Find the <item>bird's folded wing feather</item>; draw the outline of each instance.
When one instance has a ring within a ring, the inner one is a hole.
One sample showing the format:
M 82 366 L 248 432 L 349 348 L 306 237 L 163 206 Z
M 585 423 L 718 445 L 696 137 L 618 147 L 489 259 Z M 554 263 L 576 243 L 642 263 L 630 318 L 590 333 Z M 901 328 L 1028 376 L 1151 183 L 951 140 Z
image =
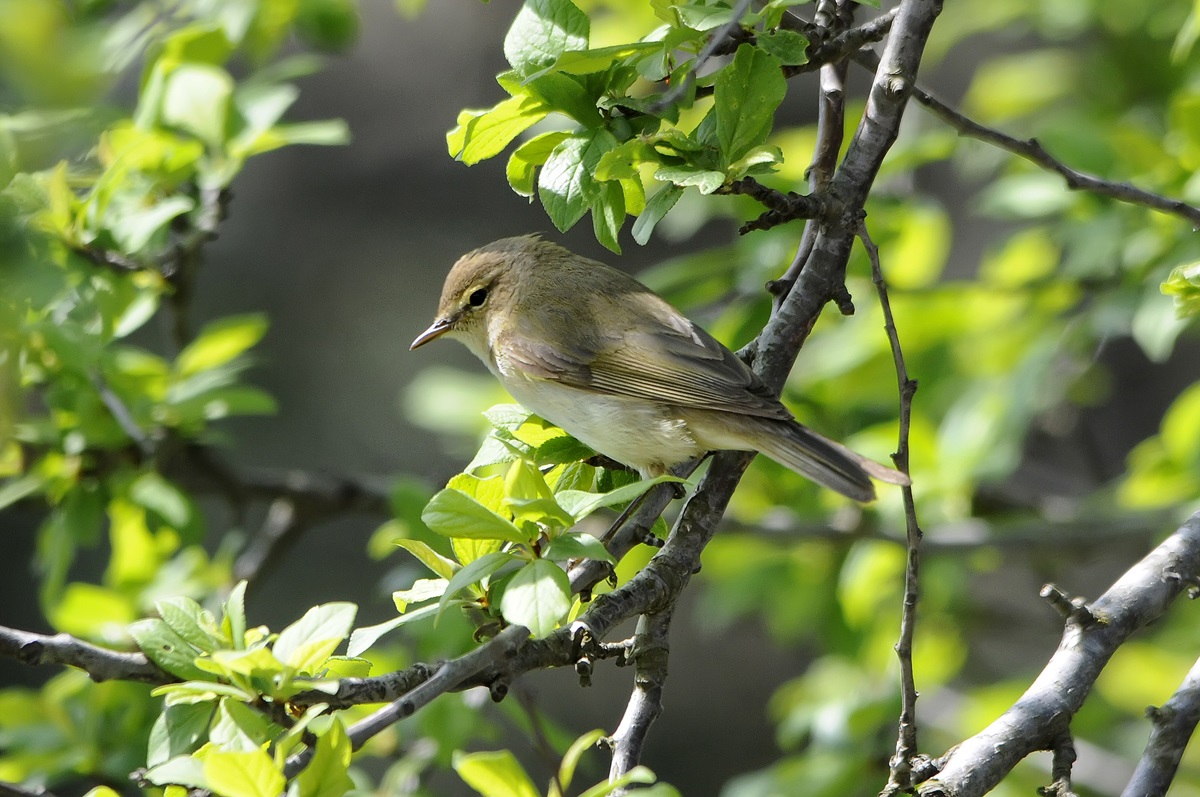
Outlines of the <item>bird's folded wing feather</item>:
M 656 319 L 653 326 L 600 342 L 586 350 L 566 352 L 557 347 L 522 335 L 511 335 L 501 342 L 505 357 L 528 375 L 598 392 L 662 402 L 679 406 L 730 412 L 769 418 L 788 419 L 792 417 L 770 390 L 737 356 L 687 319 L 673 313 Z

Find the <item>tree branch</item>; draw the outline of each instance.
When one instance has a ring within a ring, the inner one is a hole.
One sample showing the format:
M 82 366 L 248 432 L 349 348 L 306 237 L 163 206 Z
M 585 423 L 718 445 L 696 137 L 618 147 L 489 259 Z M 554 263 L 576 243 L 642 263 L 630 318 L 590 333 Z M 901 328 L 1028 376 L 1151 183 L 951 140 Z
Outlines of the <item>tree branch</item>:
M 1137 630 L 1161 617 L 1175 600 L 1200 574 L 1200 513 L 1196 514 L 1149 554 L 1131 568 L 1090 607 L 1076 607 L 1072 602 L 1060 647 L 1024 695 L 997 720 L 947 754 L 940 774 L 920 786 L 919 793 L 925 797 L 970 797 L 987 793 L 1021 760 L 1036 750 L 1055 749 L 1112 653 Z
M 99 647 L 65 634 L 43 635 L 0 626 L 0 655 L 15 659 L 31 666 L 47 664 L 68 665 L 85 671 L 93 681 L 122 680 L 157 685 L 176 682 L 177 678 L 161 670 L 140 653 L 118 652 Z
M 889 34 L 899 7 L 890 10 L 859 26 L 842 31 L 831 37 L 827 35 L 826 27 L 818 17 L 816 22 L 809 22 L 790 15 L 784 15 L 783 26 L 802 33 L 809 38 L 811 43 L 806 52 L 808 60 L 805 64 L 784 66 L 784 73 L 786 77 L 807 73 L 831 64 L 842 62 L 863 48 L 879 41 Z
M 1200 659 L 1188 673 L 1180 687 L 1162 707 L 1149 707 L 1145 713 L 1153 725 L 1146 748 L 1121 797 L 1138 797 L 1142 795 L 1165 794 L 1174 778 L 1181 759 L 1200 719 Z
M 609 740 L 613 752 L 609 775 L 609 781 L 618 779 L 639 764 L 650 727 L 662 711 L 662 693 L 668 673 L 669 647 L 668 637 L 673 611 L 673 606 L 662 612 L 641 616 L 630 655 L 636 665 L 635 686 L 620 724 Z M 625 789 L 614 794 L 625 794 Z
M 818 103 L 817 138 L 812 161 L 807 171 L 810 195 L 820 195 L 826 191 L 836 171 L 839 153 L 843 142 L 845 125 L 845 81 L 847 65 L 844 61 L 822 67 L 820 74 L 820 93 Z M 805 226 L 795 258 L 785 273 L 768 285 L 768 290 L 776 296 L 775 306 L 779 305 L 794 285 L 800 271 L 808 261 L 815 243 L 818 226 L 814 218 L 810 218 Z M 848 294 L 843 291 L 839 306 L 845 315 L 848 306 L 852 314 L 852 303 Z M 817 19 L 821 21 L 830 14 L 822 3 L 818 6 Z M 826 18 L 824 24 L 831 24 Z
M 376 735 L 397 722 L 411 715 L 440 695 L 462 687 L 472 678 L 485 670 L 502 671 L 522 643 L 529 638 L 529 630 L 521 626 L 510 626 L 488 642 L 455 659 L 441 664 L 429 677 L 422 680 L 394 701 L 351 726 L 347 731 L 349 739 L 356 750 Z M 288 758 L 284 771 L 288 778 L 293 777 L 307 765 L 313 754 L 313 747 Z M 495 701 L 502 699 L 508 686 L 497 678 L 488 683 Z

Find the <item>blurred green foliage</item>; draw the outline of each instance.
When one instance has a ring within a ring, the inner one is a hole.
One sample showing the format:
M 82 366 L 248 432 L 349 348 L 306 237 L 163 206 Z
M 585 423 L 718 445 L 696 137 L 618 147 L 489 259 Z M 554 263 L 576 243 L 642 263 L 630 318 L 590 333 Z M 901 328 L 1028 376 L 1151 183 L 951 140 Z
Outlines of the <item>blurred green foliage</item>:
M 346 143 L 340 121 L 291 122 L 297 81 L 321 66 L 310 50 L 337 52 L 352 46 L 360 24 L 354 0 L 182 0 L 175 2 L 0 0 L 0 507 L 44 505 L 36 552 L 42 610 L 53 628 L 105 645 L 140 649 L 183 682 L 157 690 L 60 673 L 39 689 L 0 689 L 0 780 L 40 785 L 121 783 L 135 769 L 174 797 L 201 785 L 223 796 L 336 797 L 350 789 L 421 795 L 430 771 L 451 768 L 483 795 L 541 793 L 510 752 L 460 753 L 500 742 L 470 695 L 448 695 L 362 750 L 389 762 L 377 788 L 351 758 L 346 728 L 368 711 L 259 713 L 340 676 L 384 672 L 461 653 L 506 621 L 546 634 L 578 610 L 558 562 L 602 554 L 575 523 L 601 506 L 625 503 L 647 486 L 583 462 L 592 452 L 519 408 L 494 405 L 500 397 L 456 372 L 430 373 L 413 387 L 410 415 L 431 428 L 484 442 L 462 473 L 436 494 L 418 481 L 399 481 L 371 555 L 403 548 L 434 575 L 396 592 L 397 618 L 355 630 L 352 604 L 316 606 L 279 634 L 249 625 L 232 569 L 242 530 L 210 531 L 193 489 L 172 477 L 180 460 L 223 441 L 222 418 L 275 412 L 275 400 L 248 379 L 268 319 L 251 313 L 193 328 L 187 310 L 203 246 L 220 225 L 229 189 L 250 159 L 284 145 Z M 1200 244 L 1183 220 L 1067 189 L 1059 177 L 952 133 L 915 107 L 880 173 L 866 222 L 879 245 L 909 369 L 921 382 L 912 424 L 912 476 L 931 545 L 957 528 L 977 532 L 963 554 L 926 558 L 915 667 L 922 694 L 948 696 L 924 728 L 922 749 L 936 754 L 1000 714 L 1041 662 L 981 667 L 973 648 L 997 627 L 975 585 L 995 573 L 1031 522 L 1040 535 L 1023 543 L 1048 570 L 1069 559 L 1065 537 L 1096 525 L 1143 528 L 1142 542 L 1194 508 L 1200 489 L 1200 381 L 1182 390 L 1120 472 L 1064 473 L 1022 492 L 1032 439 L 1063 449 L 1088 443 L 1079 420 L 1123 385 L 1102 356 L 1109 341 L 1130 339 L 1150 363 L 1167 364 L 1198 309 Z M 712 30 L 730 21 L 734 4 L 717 0 L 528 0 L 507 35 L 496 105 L 462 112 L 447 137 L 449 153 L 469 165 L 508 152 L 506 176 L 516 193 L 538 200 L 560 230 L 591 216 L 597 240 L 618 252 L 627 216 L 634 239 L 685 238 L 706 225 L 736 226 L 762 211 L 751 199 L 720 194 L 729 182 L 749 175 L 786 193 L 802 184 L 817 135 L 812 125 L 775 122 L 810 101 L 779 69 L 805 63 L 805 37 L 778 26 L 793 1 L 762 2 L 744 22 L 755 34 L 694 81 L 688 77 Z M 902 508 L 894 490 L 869 507 L 852 506 L 766 461 L 749 470 L 728 512 L 732 526 L 706 550 L 700 616 L 712 632 L 753 618 L 779 643 L 811 652 L 812 665 L 779 688 L 767 709 L 778 730 L 779 762 L 726 784 L 725 796 L 875 793 L 884 781 L 898 703 L 893 646 L 903 583 Z M 1192 202 L 1200 201 L 1200 94 L 1196 93 L 1200 13 L 1186 0 L 1132 6 L 1112 0 L 963 0 L 945 4 L 922 73 L 975 58 L 963 109 L 1019 137 L 1035 136 L 1065 164 Z M 864 256 L 856 252 L 847 278 L 858 312 L 819 322 L 783 395 L 804 421 L 881 461 L 896 447 L 895 373 Z M 662 263 L 641 278 L 735 348 L 759 331 L 771 308 L 762 284 L 782 274 L 796 252 L 798 224 Z M 1116 656 L 1072 728 L 1077 739 L 1131 761 L 1145 742 L 1145 704 L 1162 702 L 1187 671 L 1197 619 L 1179 611 Z M 565 791 L 594 733 L 576 739 L 553 724 L 545 732 L 563 758 L 553 790 Z M 171 353 L 148 352 L 129 337 L 160 315 L 171 331 Z M 313 743 L 314 763 L 286 787 L 281 765 L 302 741 Z M 1020 768 L 995 793 L 1026 794 L 1047 775 Z M 75 561 L 81 548 L 107 556 L 98 579 L 82 579 Z M 1200 789 L 1200 761 L 1189 755 L 1175 784 L 1182 794 Z M 970 199 L 922 190 L 947 174 Z M 979 249 L 958 225 L 979 219 L 991 237 Z M 112 88 L 132 74 L 137 96 L 124 108 Z M 499 710 L 526 730 L 533 721 L 509 701 Z M 398 625 L 406 627 L 405 644 L 375 645 Z M 851 98 L 846 131 L 852 133 L 863 105 Z M 396 0 L 400 13 L 419 13 L 421 0 Z

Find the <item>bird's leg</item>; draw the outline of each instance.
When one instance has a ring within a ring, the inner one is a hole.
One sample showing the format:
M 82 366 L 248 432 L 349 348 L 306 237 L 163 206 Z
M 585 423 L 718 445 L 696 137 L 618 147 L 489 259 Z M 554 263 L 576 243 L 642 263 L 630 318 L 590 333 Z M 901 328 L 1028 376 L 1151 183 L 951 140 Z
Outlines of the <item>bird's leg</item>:
M 641 504 L 646 500 L 649 489 L 630 502 L 604 534 L 600 538 L 601 542 L 607 544 L 620 528 L 626 523 Z M 663 543 L 647 529 L 638 541 L 654 547 L 661 547 Z
M 582 461 L 586 464 L 596 467 L 601 467 L 610 470 L 614 470 L 628 472 L 637 472 L 636 469 L 615 460 L 602 454 L 598 453 Z

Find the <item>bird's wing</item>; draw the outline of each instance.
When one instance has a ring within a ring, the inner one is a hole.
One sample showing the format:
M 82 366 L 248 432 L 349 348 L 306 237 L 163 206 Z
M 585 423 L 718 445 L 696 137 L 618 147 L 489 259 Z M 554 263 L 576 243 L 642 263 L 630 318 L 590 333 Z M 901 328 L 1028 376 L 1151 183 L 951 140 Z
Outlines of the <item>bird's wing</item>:
M 640 328 L 597 342 L 581 350 L 568 352 L 524 335 L 509 335 L 501 343 L 506 359 L 527 375 L 597 392 L 663 402 L 677 406 L 730 412 L 784 420 L 793 417 L 763 382 L 739 358 L 702 329 L 668 307 Z

